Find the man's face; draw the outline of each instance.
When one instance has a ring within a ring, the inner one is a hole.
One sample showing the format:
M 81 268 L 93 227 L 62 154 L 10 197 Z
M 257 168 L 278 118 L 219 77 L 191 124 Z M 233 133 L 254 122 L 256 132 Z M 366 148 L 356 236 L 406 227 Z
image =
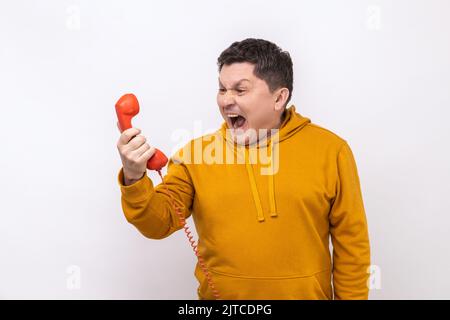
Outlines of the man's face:
M 259 134 L 259 129 L 268 129 L 279 128 L 281 114 L 284 109 L 277 104 L 277 90 L 272 93 L 264 80 L 260 79 L 253 74 L 254 68 L 253 64 L 245 62 L 228 65 L 223 65 L 219 75 L 219 90 L 217 96 L 217 102 L 221 113 L 236 141 L 241 144 L 247 144 L 256 142 L 254 133 Z M 260 134 L 259 139 L 263 138 Z

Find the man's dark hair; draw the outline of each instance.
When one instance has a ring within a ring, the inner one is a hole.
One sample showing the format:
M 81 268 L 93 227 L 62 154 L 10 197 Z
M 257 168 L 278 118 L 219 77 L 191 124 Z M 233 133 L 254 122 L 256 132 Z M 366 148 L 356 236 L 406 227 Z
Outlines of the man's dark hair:
M 282 87 L 286 87 L 289 91 L 289 95 L 286 104 L 290 101 L 292 95 L 293 85 L 293 64 L 290 56 L 288 52 L 284 51 L 275 44 L 269 41 L 261 39 L 248 38 L 244 40 L 235 42 L 221 53 L 217 62 L 220 72 L 223 66 L 238 62 L 248 62 L 255 65 L 254 74 L 259 78 L 266 81 L 271 92 Z

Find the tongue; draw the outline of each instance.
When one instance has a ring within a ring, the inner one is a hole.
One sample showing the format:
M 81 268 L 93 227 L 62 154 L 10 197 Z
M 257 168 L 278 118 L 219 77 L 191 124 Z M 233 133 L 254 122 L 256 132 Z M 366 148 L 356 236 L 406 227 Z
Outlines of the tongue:
M 237 128 L 241 127 L 245 122 L 245 118 L 241 116 L 238 116 L 236 120 L 235 119 L 234 127 Z

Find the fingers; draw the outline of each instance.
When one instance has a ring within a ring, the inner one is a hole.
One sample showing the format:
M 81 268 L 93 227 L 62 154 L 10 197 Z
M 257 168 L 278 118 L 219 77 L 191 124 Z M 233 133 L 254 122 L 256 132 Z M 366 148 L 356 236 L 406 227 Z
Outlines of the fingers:
M 151 148 L 149 144 L 147 143 L 143 143 L 142 145 L 138 147 L 133 150 L 130 151 L 131 157 L 137 160 L 142 154 Z
M 121 135 L 118 142 L 118 146 L 120 146 L 127 145 L 131 139 L 137 135 L 141 132 L 141 130 L 137 128 L 131 128 L 124 130 Z
M 123 148 L 128 149 L 131 151 L 134 151 L 141 147 L 141 146 L 147 142 L 146 137 L 142 135 L 137 135 Z
M 145 146 L 148 146 L 148 149 L 146 150 L 139 156 L 138 161 L 143 161 L 147 162 L 155 153 L 156 152 L 156 148 L 155 147 L 151 147 L 147 144 L 143 145 Z

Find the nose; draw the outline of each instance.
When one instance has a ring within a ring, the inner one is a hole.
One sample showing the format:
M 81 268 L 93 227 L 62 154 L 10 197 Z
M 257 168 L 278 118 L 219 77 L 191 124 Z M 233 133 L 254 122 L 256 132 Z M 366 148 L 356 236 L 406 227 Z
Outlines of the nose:
M 235 103 L 235 95 L 234 95 L 232 90 L 227 90 L 224 94 L 220 95 L 221 102 L 223 103 L 220 103 L 224 106 L 234 105 Z

